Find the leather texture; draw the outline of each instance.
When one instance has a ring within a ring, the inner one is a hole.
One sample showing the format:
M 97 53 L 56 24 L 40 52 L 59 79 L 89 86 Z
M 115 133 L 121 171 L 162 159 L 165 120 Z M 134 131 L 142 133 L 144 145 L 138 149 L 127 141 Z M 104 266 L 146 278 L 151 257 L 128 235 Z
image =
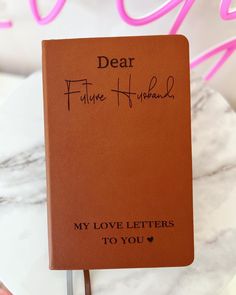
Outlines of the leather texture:
M 193 261 L 194 252 L 193 231 L 191 136 L 189 62 L 189 46 L 185 36 L 153 36 L 51 40 L 43 41 L 43 72 L 48 208 L 50 269 L 87 269 L 185 266 Z

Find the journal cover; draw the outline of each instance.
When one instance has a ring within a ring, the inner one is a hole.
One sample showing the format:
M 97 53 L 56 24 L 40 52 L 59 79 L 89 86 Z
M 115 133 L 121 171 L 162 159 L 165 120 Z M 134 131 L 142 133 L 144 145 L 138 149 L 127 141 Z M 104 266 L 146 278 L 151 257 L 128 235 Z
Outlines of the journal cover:
M 190 105 L 189 52 L 187 39 L 182 36 L 143 36 L 136 37 L 97 38 L 43 41 L 43 75 L 44 97 L 47 186 L 50 269 L 86 269 L 185 266 L 193 261 L 193 224 Z

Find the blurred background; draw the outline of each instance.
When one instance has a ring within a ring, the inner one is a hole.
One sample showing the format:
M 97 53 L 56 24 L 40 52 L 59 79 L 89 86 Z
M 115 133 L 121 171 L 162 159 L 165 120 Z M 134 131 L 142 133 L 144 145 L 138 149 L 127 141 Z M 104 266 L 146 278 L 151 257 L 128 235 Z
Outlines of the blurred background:
M 57 18 L 49 24 L 43 26 L 38 24 L 34 18 L 28 0 L 15 1 L 13 0 L 0 0 L 0 20 L 11 20 L 13 24 L 12 28 L 4 29 L 0 29 L 0 38 L 1 42 L 0 51 L 0 73 L 9 73 L 23 77 L 28 75 L 37 70 L 41 69 L 41 40 L 46 39 L 103 36 L 141 35 L 156 34 L 166 34 L 173 23 L 177 13 L 181 9 L 182 3 L 169 13 L 161 18 L 147 25 L 135 27 L 127 24 L 122 20 L 118 12 L 115 0 L 71 0 L 67 1 Z M 197 0 L 194 4 L 183 23 L 178 33 L 186 35 L 190 42 L 191 58 L 195 57 L 203 52 L 236 35 L 236 25 L 235 20 L 225 21 L 221 19 L 219 11 L 220 0 Z M 236 54 L 233 54 L 211 81 L 211 85 L 223 94 L 232 106 L 236 107 L 236 98 L 235 91 L 236 77 L 235 72 L 236 58 Z M 125 3 L 128 13 L 134 17 L 141 17 L 151 12 L 167 1 L 155 0 L 144 1 L 142 0 L 126 0 Z M 38 0 L 37 5 L 41 16 L 47 15 L 54 6 L 57 1 L 53 0 Z M 220 57 L 216 56 L 195 69 L 200 75 L 206 72 Z M 0 84 L 1 92 L 5 91 L 17 84 L 17 77 L 11 81 L 12 86 L 8 85 L 9 77 L 1 75 Z M 232 0 L 232 7 L 236 4 L 236 0 Z M 227 78 L 227 84 L 224 82 Z
M 161 18 L 143 26 L 131 26 L 122 19 L 117 8 L 117 0 L 64 0 L 65 4 L 56 18 L 48 24 L 40 25 L 33 15 L 30 3 L 35 2 L 41 17 L 47 16 L 59 0 L 0 0 L 0 141 L 1 145 L 0 156 L 0 295 L 4 294 L 1 281 L 16 295 L 66 294 L 65 273 L 48 271 L 47 229 L 46 218 L 46 189 L 44 157 L 41 68 L 41 41 L 47 39 L 116 36 L 168 34 L 180 9 L 186 1 L 182 1 L 176 8 Z M 196 250 L 197 258 L 194 265 L 187 269 L 181 269 L 131 270 L 94 272 L 92 279 L 96 288 L 97 294 L 109 294 L 114 285 L 114 294 L 157 294 L 152 288 L 158 288 L 158 294 L 236 295 L 236 257 L 235 253 L 236 237 L 235 203 L 236 149 L 236 119 L 234 110 L 236 110 L 236 50 L 207 84 L 202 83 L 201 78 L 220 58 L 224 53 L 220 53 L 195 68 L 192 74 L 192 102 L 197 102 L 192 108 L 193 152 L 194 198 L 197 244 Z M 220 4 L 223 0 L 196 0 L 177 33 L 183 34 L 189 39 L 191 60 L 230 39 L 236 39 L 236 19 L 225 21 L 220 16 Z M 125 6 L 129 15 L 138 18 L 149 15 L 161 5 L 170 1 L 158 0 L 125 0 Z M 81 295 L 82 277 L 77 274 L 79 283 L 77 294 Z M 236 0 L 231 0 L 231 10 L 236 9 Z M 5 21 L 11 21 L 13 26 L 6 28 Z M 172 288 L 172 282 L 176 292 L 167 288 Z

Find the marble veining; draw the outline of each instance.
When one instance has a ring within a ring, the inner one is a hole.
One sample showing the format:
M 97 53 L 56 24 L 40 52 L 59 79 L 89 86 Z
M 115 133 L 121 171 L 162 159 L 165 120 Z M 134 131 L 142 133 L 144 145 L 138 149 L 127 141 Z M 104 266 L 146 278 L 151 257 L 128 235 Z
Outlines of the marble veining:
M 236 273 L 236 221 L 235 217 L 236 197 L 236 115 L 221 95 L 210 88 L 199 78 L 192 74 L 191 85 L 193 176 L 195 232 L 195 260 L 192 266 L 177 268 L 130 269 L 91 271 L 93 294 L 111 294 L 190 295 L 212 295 L 223 294 L 224 289 Z M 0 149 L 0 230 L 1 234 L 0 257 L 0 278 L 15 295 L 66 294 L 65 271 L 48 271 L 46 208 L 45 156 L 44 151 L 41 73 L 39 72 L 25 80 L 15 93 L 8 98 L 0 107 L 0 136 L 2 145 Z M 75 271 L 75 294 L 83 294 L 82 272 Z
M 44 146 L 40 145 L 32 148 L 28 150 L 18 153 L 11 157 L 3 159 L 0 164 L 0 177 L 5 180 L 0 185 L 1 192 L 0 199 L 0 203 L 30 203 L 32 204 L 46 201 L 45 200 L 45 159 Z

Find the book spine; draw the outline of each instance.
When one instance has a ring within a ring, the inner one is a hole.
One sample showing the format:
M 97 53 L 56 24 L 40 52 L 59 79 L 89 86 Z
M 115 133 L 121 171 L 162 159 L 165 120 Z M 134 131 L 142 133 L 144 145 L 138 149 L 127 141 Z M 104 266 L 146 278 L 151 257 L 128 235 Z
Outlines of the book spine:
M 43 90 L 44 122 L 44 134 L 45 144 L 46 170 L 47 202 L 47 209 L 48 231 L 48 236 L 49 258 L 49 268 L 53 270 L 53 256 L 52 235 L 52 212 L 51 199 L 50 170 L 50 153 L 49 132 L 49 128 L 48 107 L 48 102 L 49 96 L 48 98 L 47 77 L 47 61 L 46 63 L 47 58 L 46 41 L 42 41 L 42 72 Z

